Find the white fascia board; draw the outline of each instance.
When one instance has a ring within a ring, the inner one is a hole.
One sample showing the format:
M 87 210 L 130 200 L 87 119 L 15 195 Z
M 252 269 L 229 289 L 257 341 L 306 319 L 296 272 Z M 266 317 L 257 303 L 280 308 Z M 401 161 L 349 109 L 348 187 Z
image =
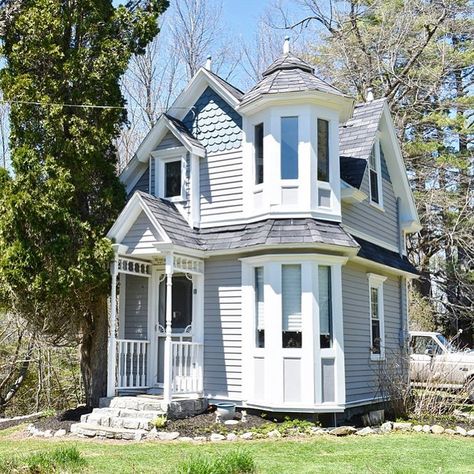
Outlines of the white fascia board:
M 404 215 L 402 215 L 402 221 L 411 223 L 404 230 L 409 233 L 419 231 L 421 227 L 412 191 L 408 180 L 407 173 L 398 139 L 396 133 L 394 123 L 387 104 L 385 102 L 383 110 L 381 121 L 386 133 L 380 135 L 383 144 L 384 134 L 390 143 L 390 148 L 385 147 L 384 152 L 391 179 L 395 194 L 401 198 L 402 204 L 402 209 L 404 206 Z
M 379 271 L 394 275 L 407 277 L 405 278 L 410 279 L 419 279 L 419 275 L 414 274 L 386 265 L 375 262 L 374 261 L 357 256 L 349 257 L 349 261 L 355 263 L 360 264 L 367 268 L 371 268 L 375 271 Z
M 298 103 L 307 104 L 323 105 L 325 107 L 337 110 L 339 114 L 340 123 L 345 123 L 353 114 L 355 102 L 353 98 L 317 91 L 305 91 L 301 92 L 286 92 L 265 94 L 251 102 L 237 107 L 238 112 L 250 115 L 254 114 L 261 110 L 270 106 L 279 105 L 294 105 Z
M 135 193 L 126 205 L 107 234 L 107 238 L 114 239 L 116 243 L 120 243 L 134 223 L 141 212 L 144 212 L 159 235 L 164 240 L 162 242 L 171 243 L 170 239 L 163 228 L 158 222 L 139 194 Z
M 187 151 L 200 157 L 204 157 L 206 153 L 206 149 L 202 146 L 198 147 L 191 143 L 187 137 L 179 132 L 175 125 L 165 116 L 162 116 L 165 122 L 167 127 L 178 140 L 183 144 Z
M 230 105 L 236 109 L 240 102 L 225 88 L 204 68 L 200 68 L 184 90 L 179 95 L 170 108 L 169 113 L 173 116 L 181 120 L 189 111 L 196 101 L 208 86 L 209 86 Z
M 348 184 L 341 180 L 341 184 L 344 183 L 341 187 L 341 200 L 344 202 L 353 204 L 362 202 L 368 198 L 368 195 L 362 191 Z

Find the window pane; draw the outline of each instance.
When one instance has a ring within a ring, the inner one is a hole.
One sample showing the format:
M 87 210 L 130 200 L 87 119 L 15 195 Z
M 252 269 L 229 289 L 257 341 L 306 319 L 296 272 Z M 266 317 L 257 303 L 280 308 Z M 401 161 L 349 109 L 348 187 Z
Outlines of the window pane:
M 282 332 L 282 342 L 284 348 L 295 347 L 300 348 L 302 343 L 301 336 L 302 325 L 301 310 L 301 265 L 282 265 Z
M 255 184 L 259 184 L 263 183 L 263 165 L 264 145 L 263 141 L 264 133 L 263 123 L 256 126 L 255 127 Z
M 318 119 L 317 126 L 318 124 L 318 135 L 317 139 L 318 145 L 318 180 L 328 182 L 329 180 L 329 122 L 322 119 Z
M 380 354 L 381 352 L 381 348 L 380 327 L 380 322 L 377 320 L 372 320 L 372 353 L 375 354 Z
M 264 288 L 263 271 L 263 267 L 255 267 L 255 306 L 256 328 L 256 346 L 264 348 Z
M 318 290 L 319 298 L 320 335 L 320 348 L 328 348 L 332 346 L 332 316 L 331 293 L 331 268 L 328 266 L 318 266 L 319 292 Z
M 370 172 L 370 186 L 371 198 L 372 202 L 379 203 L 379 198 L 378 181 L 378 177 L 377 172 L 371 169 Z
M 371 350 L 373 354 L 381 354 L 381 339 L 380 328 L 379 305 L 378 301 L 379 289 L 377 288 L 373 288 L 373 286 L 370 290 L 370 306 L 371 328 Z
M 181 160 L 177 161 L 165 163 L 165 197 L 173 197 L 181 195 Z
M 281 179 L 298 179 L 298 117 L 281 117 Z

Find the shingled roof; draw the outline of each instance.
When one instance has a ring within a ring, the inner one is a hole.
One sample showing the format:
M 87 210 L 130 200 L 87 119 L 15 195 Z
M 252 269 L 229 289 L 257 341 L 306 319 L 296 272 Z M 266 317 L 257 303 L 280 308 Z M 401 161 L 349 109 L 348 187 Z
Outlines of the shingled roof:
M 380 120 L 386 100 L 384 99 L 378 99 L 367 103 L 357 104 L 354 109 L 353 117 L 340 127 L 339 132 L 340 156 L 355 158 L 361 158 L 366 160 L 369 158 L 377 132 Z
M 341 96 L 344 96 L 344 94 L 326 82 L 314 75 L 314 68 L 306 62 L 290 53 L 286 53 L 271 64 L 267 70 L 263 73 L 263 78 L 251 89 L 242 97 L 241 105 L 252 102 L 265 95 L 272 94 L 290 92 L 320 91 Z
M 181 137 L 186 140 L 193 145 L 204 150 L 204 147 L 199 140 L 195 138 L 183 122 L 175 118 L 168 114 L 164 114 L 165 118 L 173 125 Z

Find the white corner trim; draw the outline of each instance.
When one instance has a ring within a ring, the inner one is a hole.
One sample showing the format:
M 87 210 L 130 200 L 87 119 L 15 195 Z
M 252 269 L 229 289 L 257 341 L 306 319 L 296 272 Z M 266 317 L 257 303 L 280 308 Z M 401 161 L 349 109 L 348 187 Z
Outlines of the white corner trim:
M 177 139 L 182 142 L 186 149 L 191 153 L 196 155 L 200 157 L 204 157 L 206 153 L 205 147 L 201 146 L 199 147 L 192 144 L 186 136 L 179 132 L 175 125 L 165 116 L 163 116 L 168 128 Z

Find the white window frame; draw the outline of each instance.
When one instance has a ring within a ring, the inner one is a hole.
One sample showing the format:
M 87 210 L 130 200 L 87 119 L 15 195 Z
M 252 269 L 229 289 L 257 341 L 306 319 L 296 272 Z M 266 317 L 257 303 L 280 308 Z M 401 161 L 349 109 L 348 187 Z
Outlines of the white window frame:
M 368 313 L 369 317 L 369 331 L 370 339 L 369 337 L 370 357 L 372 361 L 379 361 L 385 359 L 385 335 L 384 312 L 384 307 L 383 284 L 387 279 L 388 277 L 372 273 L 367 273 L 368 283 L 369 309 Z M 377 289 L 378 305 L 378 316 L 380 328 L 380 354 L 372 353 L 372 342 L 373 338 L 372 329 L 372 290 L 373 288 Z
M 370 156 L 368 161 L 369 175 L 369 199 L 370 205 L 374 207 L 379 210 L 384 211 L 383 198 L 383 183 L 382 176 L 381 161 L 380 146 L 381 146 L 379 137 L 377 136 L 374 142 L 371 152 L 372 155 L 372 150 L 374 151 L 375 159 L 375 171 L 377 175 L 377 183 L 379 202 L 373 201 L 372 197 L 371 186 L 371 171 Z
M 186 200 L 186 193 L 185 189 L 186 179 L 186 151 L 184 147 L 177 147 L 166 150 L 162 150 L 151 153 L 156 161 L 155 172 L 156 173 L 155 180 L 155 187 L 158 191 L 158 196 L 171 202 L 181 202 Z M 178 161 L 181 161 L 181 192 L 179 196 L 165 197 L 166 187 L 166 178 L 165 173 L 166 169 L 165 164 Z

